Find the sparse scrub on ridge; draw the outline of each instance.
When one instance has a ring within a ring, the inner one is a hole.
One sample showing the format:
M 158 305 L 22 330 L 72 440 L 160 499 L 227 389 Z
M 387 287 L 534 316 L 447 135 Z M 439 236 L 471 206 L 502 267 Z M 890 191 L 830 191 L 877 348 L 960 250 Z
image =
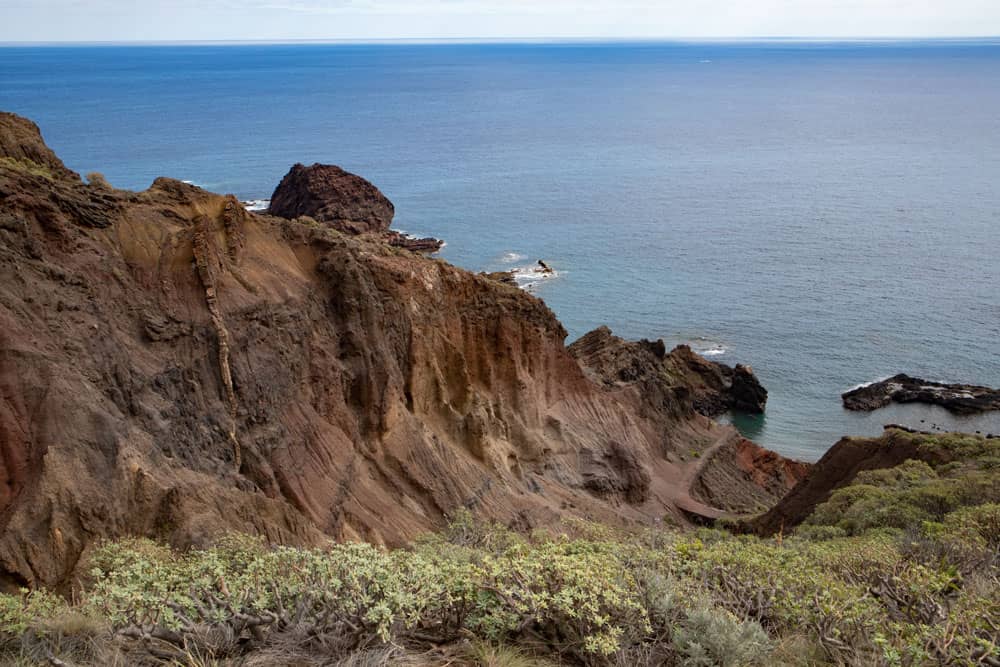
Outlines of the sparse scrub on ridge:
M 820 506 L 807 523 L 781 540 L 732 535 L 719 529 L 620 532 L 604 526 L 569 520 L 562 532 L 516 533 L 460 512 L 444 531 L 421 538 L 409 548 L 389 551 L 365 544 L 333 544 L 321 549 L 272 548 L 253 538 L 231 535 L 209 549 L 180 553 L 143 539 L 124 540 L 103 545 L 89 559 L 90 577 L 73 605 L 46 591 L 0 596 L 0 663 L 21 664 L 330 665 L 486 665 L 492 667 L 544 667 L 550 665 L 728 667 L 759 665 L 1000 665 L 1000 504 L 994 502 L 1000 471 L 994 464 L 1000 441 L 927 441 L 944 452 L 935 465 L 910 461 L 891 469 L 865 473 Z
M 40 176 L 49 180 L 53 180 L 55 176 L 50 168 L 44 165 L 29 160 L 0 156 L 0 167 L 7 168 L 36 176 Z
M 95 187 L 102 189 L 109 190 L 114 189 L 101 172 L 91 172 L 86 174 L 86 179 L 89 185 Z

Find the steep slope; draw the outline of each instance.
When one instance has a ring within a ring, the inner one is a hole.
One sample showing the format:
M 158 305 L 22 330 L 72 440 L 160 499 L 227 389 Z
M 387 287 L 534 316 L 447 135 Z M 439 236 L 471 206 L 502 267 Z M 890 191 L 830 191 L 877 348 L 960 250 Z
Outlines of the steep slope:
M 807 519 L 819 505 L 829 500 L 834 492 L 852 483 L 861 472 L 892 468 L 908 461 L 921 461 L 935 467 L 963 459 L 969 446 L 960 442 L 964 438 L 974 443 L 988 443 L 994 439 L 966 434 L 935 434 L 918 432 L 895 425 L 887 425 L 882 435 L 876 438 L 858 438 L 846 437 L 837 442 L 807 473 L 791 491 L 768 511 L 746 523 L 745 528 L 762 535 L 769 535 L 794 528 Z
M 0 199 L 0 583 L 7 586 L 65 583 L 89 547 L 102 536 L 152 535 L 182 548 L 207 543 L 227 530 L 257 533 L 276 543 L 315 544 L 329 537 L 398 544 L 439 525 L 462 506 L 518 527 L 542 525 L 568 514 L 611 522 L 649 522 L 670 513 L 718 514 L 689 495 L 698 465 L 686 456 L 737 439 L 735 432 L 698 414 L 681 390 L 652 407 L 634 387 L 602 387 L 590 380 L 564 346 L 565 331 L 542 301 L 516 289 L 368 238 L 348 236 L 314 221 L 294 221 L 247 213 L 234 197 L 215 195 L 174 180 L 159 179 L 139 194 L 83 182 L 53 156 L 28 120 L 0 114 Z M 739 482 L 766 490 L 773 482 L 748 479 Z
M 608 327 L 600 327 L 582 337 L 567 348 L 591 380 L 610 391 L 627 389 L 634 392 L 642 415 L 672 415 L 676 421 L 692 420 L 695 412 L 705 416 L 714 416 L 731 409 L 762 413 L 768 395 L 749 367 L 738 365 L 734 368 L 700 357 L 684 344 L 668 352 L 663 341 L 626 341 L 614 335 Z M 707 447 L 685 447 L 684 439 L 669 441 L 662 449 L 666 458 L 681 462 L 684 471 L 674 486 L 673 502 L 684 511 L 687 518 L 695 521 L 719 516 L 721 510 L 744 512 L 770 508 L 805 476 L 809 466 L 766 450 L 728 429 L 718 429 L 720 436 Z

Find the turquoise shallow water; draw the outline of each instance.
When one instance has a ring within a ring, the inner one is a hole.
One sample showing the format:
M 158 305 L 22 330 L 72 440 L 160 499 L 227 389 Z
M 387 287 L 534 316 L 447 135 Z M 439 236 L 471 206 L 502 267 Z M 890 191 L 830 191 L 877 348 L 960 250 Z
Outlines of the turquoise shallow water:
M 1000 415 L 958 420 L 939 410 L 907 406 L 860 415 L 842 411 L 838 394 L 855 384 L 902 372 L 939 380 L 1000 384 L 1000 43 L 982 41 L 850 44 L 773 43 L 489 45 L 288 45 L 0 48 L 0 108 L 28 115 L 40 124 L 50 144 L 76 171 L 102 171 L 115 186 L 143 189 L 158 175 L 170 175 L 248 199 L 266 198 L 292 162 L 332 161 L 371 179 L 397 204 L 397 228 L 447 239 L 444 258 L 474 270 L 526 266 L 544 257 L 559 275 L 534 287 L 562 319 L 573 338 L 603 323 L 622 335 L 688 343 L 722 361 L 751 363 L 771 394 L 763 419 L 736 418 L 744 431 L 778 452 L 814 459 L 843 434 L 877 433 L 888 422 L 1000 432 Z

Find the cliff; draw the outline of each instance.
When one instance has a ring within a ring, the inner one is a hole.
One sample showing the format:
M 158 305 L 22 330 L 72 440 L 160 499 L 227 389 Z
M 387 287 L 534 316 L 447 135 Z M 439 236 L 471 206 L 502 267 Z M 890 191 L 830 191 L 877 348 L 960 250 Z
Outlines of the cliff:
M 719 451 L 736 450 L 737 433 L 698 414 L 685 387 L 665 387 L 654 404 L 633 385 L 595 383 L 564 346 L 565 331 L 543 302 L 522 291 L 364 236 L 346 235 L 324 223 L 249 214 L 233 196 L 216 195 L 171 179 L 158 179 L 144 192 L 117 191 L 100 182 L 85 184 L 47 149 L 34 125 L 9 113 L 0 116 L 0 486 L 0 582 L 6 587 L 65 583 L 96 540 L 123 535 L 150 535 L 180 548 L 207 544 L 228 530 L 259 534 L 272 542 L 308 545 L 330 538 L 399 544 L 437 526 L 461 507 L 517 527 L 543 526 L 567 514 L 619 524 L 718 514 L 719 510 L 690 495 Z M 731 474 L 732 497 L 776 498 L 784 477 Z

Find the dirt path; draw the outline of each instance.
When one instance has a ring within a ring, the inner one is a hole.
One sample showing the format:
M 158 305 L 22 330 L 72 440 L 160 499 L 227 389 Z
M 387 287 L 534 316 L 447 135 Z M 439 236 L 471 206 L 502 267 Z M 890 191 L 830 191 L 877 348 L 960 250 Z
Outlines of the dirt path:
M 687 513 L 713 519 L 726 514 L 721 510 L 709 506 L 693 498 L 691 494 L 691 488 L 701 474 L 717 453 L 740 435 L 734 428 L 727 427 L 722 435 L 695 460 L 684 467 L 681 479 L 671 500 L 679 508 Z

